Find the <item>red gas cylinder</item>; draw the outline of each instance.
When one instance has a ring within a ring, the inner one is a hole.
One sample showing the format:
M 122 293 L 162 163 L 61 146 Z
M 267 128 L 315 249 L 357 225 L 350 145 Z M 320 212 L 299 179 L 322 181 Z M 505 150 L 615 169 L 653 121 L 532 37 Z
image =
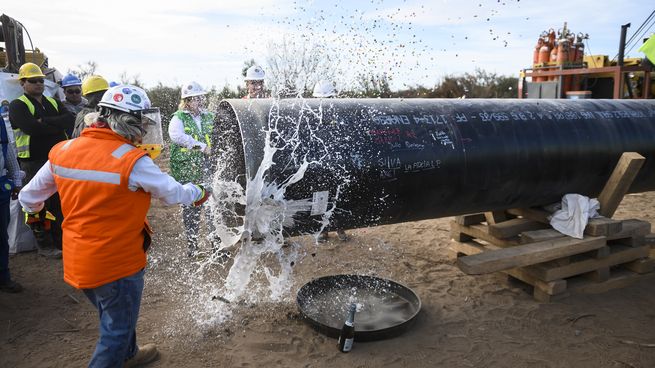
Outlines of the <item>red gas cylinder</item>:
M 558 45 L 557 59 L 556 61 L 557 65 L 564 65 L 569 63 L 570 44 L 567 39 L 561 39 Z M 562 77 L 563 85 L 561 86 L 563 94 L 571 90 L 571 77 L 569 76 Z
M 533 66 L 538 63 L 539 63 L 539 54 L 540 50 L 544 43 L 543 38 L 540 37 L 538 40 L 536 45 L 534 49 L 533 56 Z
M 557 60 L 558 48 L 557 44 L 556 47 L 552 48 L 552 49 L 550 52 L 550 57 L 549 61 L 554 62 L 558 61 Z
M 540 49 L 539 51 L 538 60 L 538 64 L 542 66 L 543 66 L 549 61 L 550 57 L 550 51 L 549 47 L 545 44 L 543 44 Z M 538 82 L 542 82 L 548 80 L 548 78 L 546 77 L 536 77 L 535 76 L 534 81 Z

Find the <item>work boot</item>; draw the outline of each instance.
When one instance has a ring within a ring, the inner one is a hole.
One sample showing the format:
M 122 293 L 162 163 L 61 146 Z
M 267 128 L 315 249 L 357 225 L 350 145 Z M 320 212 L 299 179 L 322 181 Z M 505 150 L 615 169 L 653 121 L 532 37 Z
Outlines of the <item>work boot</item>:
M 42 249 L 38 249 L 38 255 L 39 255 L 47 259 L 61 259 L 62 257 L 62 251 L 58 249 L 50 248 L 40 248 Z
M 14 281 L 7 281 L 9 282 L 1 283 L 0 286 L 0 291 L 8 293 L 18 293 L 22 291 L 23 290 L 22 286 L 18 283 Z
M 138 348 L 138 352 L 131 358 L 125 361 L 124 368 L 137 367 L 143 366 L 155 361 L 159 359 L 159 353 L 156 344 L 150 343 Z
M 337 236 L 340 241 L 344 242 L 349 240 L 349 238 L 345 231 L 341 229 L 337 229 Z

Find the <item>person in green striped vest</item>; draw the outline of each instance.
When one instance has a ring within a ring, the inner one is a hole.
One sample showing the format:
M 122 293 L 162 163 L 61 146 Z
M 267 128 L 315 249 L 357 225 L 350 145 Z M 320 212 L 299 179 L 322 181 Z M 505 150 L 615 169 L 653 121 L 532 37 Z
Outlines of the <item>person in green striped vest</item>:
M 180 183 L 195 182 L 210 183 L 211 177 L 209 156 L 211 149 L 211 137 L 215 115 L 207 110 L 206 91 L 196 82 L 192 81 L 183 85 L 181 89 L 181 100 L 178 110 L 173 114 L 168 130 L 171 141 L 171 151 L 170 163 L 171 175 Z M 198 244 L 200 227 L 201 207 L 183 206 L 182 211 L 184 226 L 189 248 L 188 256 L 195 256 L 198 252 Z M 211 211 L 207 208 L 204 216 L 207 221 L 207 228 L 210 235 L 214 230 L 213 221 L 211 215 Z
M 44 95 L 46 77 L 38 65 L 31 63 L 25 63 L 20 67 L 18 78 L 25 93 L 10 103 L 9 108 L 9 117 L 14 133 L 20 167 L 27 174 L 23 182 L 29 182 L 47 161 L 49 152 L 54 145 L 68 138 L 66 134 L 66 130 L 72 130 L 75 117 L 64 105 L 61 101 Z M 46 207 L 57 219 L 53 221 L 50 231 L 33 231 L 37 241 L 38 253 L 47 258 L 61 258 L 62 238 L 61 224 L 63 220 L 58 193 L 54 193 L 46 202 Z

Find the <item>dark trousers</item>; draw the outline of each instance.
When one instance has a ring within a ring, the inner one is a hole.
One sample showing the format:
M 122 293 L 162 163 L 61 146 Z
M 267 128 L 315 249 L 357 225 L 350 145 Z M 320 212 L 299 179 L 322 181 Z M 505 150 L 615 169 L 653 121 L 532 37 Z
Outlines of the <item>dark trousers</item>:
M 185 232 L 190 252 L 196 252 L 198 249 L 198 244 L 200 232 L 200 224 L 202 207 L 182 206 L 182 214 Z M 207 227 L 207 231 L 210 235 L 215 229 L 213 223 L 213 217 L 209 208 L 204 208 L 204 216 Z
M 10 218 L 9 201 L 5 201 L 7 202 L 0 203 L 0 284 L 5 284 L 10 282 L 11 280 L 8 263 L 9 253 L 8 231 L 7 231 L 9 223 Z
M 34 233 L 39 249 L 62 249 L 62 232 L 61 225 L 63 221 L 63 217 L 60 200 L 58 193 L 54 193 L 50 198 L 45 201 L 46 210 L 50 211 L 57 219 L 51 223 L 51 230 L 48 232 Z M 24 183 L 28 183 L 36 174 L 46 162 L 46 160 L 25 160 L 21 159 L 19 162 L 22 170 L 25 171 L 26 175 Z

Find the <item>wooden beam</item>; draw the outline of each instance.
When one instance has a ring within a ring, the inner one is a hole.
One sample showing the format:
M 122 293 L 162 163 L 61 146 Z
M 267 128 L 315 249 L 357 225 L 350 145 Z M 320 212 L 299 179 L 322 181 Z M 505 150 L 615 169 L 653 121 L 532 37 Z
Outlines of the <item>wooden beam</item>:
M 520 234 L 521 243 L 524 244 L 532 243 L 549 240 L 560 238 L 564 237 L 565 235 L 551 228 L 552 229 L 543 229 L 539 230 L 525 231 Z
M 606 243 L 605 237 L 586 237 L 582 240 L 568 237 L 564 238 L 517 246 L 496 250 L 484 252 L 476 255 L 462 257 L 457 260 L 457 264 L 461 270 L 468 274 L 483 274 L 536 264 L 580 253 L 589 251 L 603 247 Z
M 622 221 L 608 218 L 604 217 L 598 218 L 591 218 L 589 219 L 584 231 L 585 234 L 593 236 L 606 236 L 616 234 L 622 230 Z
M 534 277 L 528 273 L 522 268 L 513 269 L 501 271 L 521 281 L 531 285 L 536 288 L 538 288 L 547 294 L 552 295 L 559 294 L 565 292 L 567 284 L 566 280 L 555 280 L 547 282 L 538 279 Z
M 600 208 L 599 213 L 604 216 L 610 218 L 613 216 L 623 197 L 628 191 L 633 181 L 645 160 L 643 156 L 635 152 L 624 152 L 618 162 L 605 186 L 598 197 L 600 204 Z
M 587 279 L 581 278 L 580 279 L 576 278 L 570 279 L 568 284 L 567 291 L 573 294 L 582 293 L 594 294 L 607 292 L 607 291 L 619 288 L 623 288 L 628 286 L 637 281 L 641 281 L 645 282 L 655 279 L 655 273 L 652 273 L 641 275 L 628 270 L 620 270 L 613 273 L 609 280 L 601 283 L 590 283 Z
M 649 253 L 649 247 L 647 246 L 636 248 L 618 245 L 611 247 L 611 255 L 603 258 L 591 258 L 556 267 L 541 265 L 535 265 L 526 267 L 526 271 L 533 276 L 544 281 L 551 281 L 570 277 L 590 272 L 605 267 L 609 267 L 639 259 L 644 257 L 648 257 Z
M 492 211 L 490 212 L 485 212 L 484 215 L 486 219 L 486 221 L 488 225 L 492 225 L 500 223 L 508 220 L 507 214 L 503 211 Z
M 456 216 L 455 219 L 456 222 L 461 225 L 468 225 L 479 224 L 485 221 L 486 221 L 485 215 L 483 213 L 479 213 L 477 214 L 471 214 L 459 216 Z
M 489 225 L 489 234 L 498 238 L 504 239 L 514 237 L 525 231 L 543 229 L 547 226 L 538 222 L 527 219 L 517 218 L 513 219 L 491 225 Z
M 651 258 L 642 258 L 625 264 L 624 266 L 628 269 L 636 273 L 641 274 L 648 273 L 652 272 L 655 268 L 655 260 Z
M 488 233 L 488 227 L 484 225 L 474 225 L 466 226 L 458 224 L 454 221 L 451 221 L 451 235 L 464 234 L 458 236 L 465 241 L 470 240 L 466 236 L 486 241 L 501 247 L 509 247 L 514 246 L 519 244 L 518 239 L 503 239 L 497 238 L 493 236 Z
M 651 224 L 646 221 L 634 219 L 630 219 L 626 220 L 622 220 L 622 228 L 620 232 L 606 236 L 608 240 L 621 239 L 648 235 L 651 231 Z
M 507 210 L 508 213 L 517 216 L 521 216 L 521 217 L 546 224 L 549 224 L 550 222 L 548 218 L 551 214 L 543 209 L 533 208 L 518 208 L 512 209 Z

